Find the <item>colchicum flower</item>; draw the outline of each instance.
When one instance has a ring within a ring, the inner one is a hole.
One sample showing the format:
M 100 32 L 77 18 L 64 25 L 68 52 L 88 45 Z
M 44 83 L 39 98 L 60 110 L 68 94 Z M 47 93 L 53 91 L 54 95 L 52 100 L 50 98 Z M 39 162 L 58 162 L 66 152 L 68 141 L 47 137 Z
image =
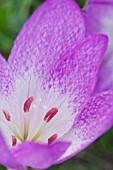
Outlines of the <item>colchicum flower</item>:
M 47 0 L 31 17 L 20 32 L 15 42 L 7 63 L 0 55 L 0 128 L 0 163 L 7 167 L 19 170 L 25 169 L 28 166 L 38 169 L 43 169 L 55 164 L 62 162 L 70 158 L 88 146 L 111 127 L 113 123 L 113 103 L 113 91 L 111 90 L 102 92 L 92 96 L 92 94 L 97 78 L 97 73 L 103 56 L 106 50 L 108 40 L 105 35 L 94 35 L 87 38 L 85 36 L 85 24 L 80 10 L 73 0 Z
M 113 17 L 113 0 L 87 0 L 87 3 L 85 7 L 83 8 L 85 9 L 83 13 L 86 25 L 86 29 L 87 35 L 96 34 L 107 34 L 109 38 L 109 45 L 103 61 L 99 71 L 97 84 L 95 88 L 95 92 L 99 92 L 113 88 L 113 21 L 112 23 Z

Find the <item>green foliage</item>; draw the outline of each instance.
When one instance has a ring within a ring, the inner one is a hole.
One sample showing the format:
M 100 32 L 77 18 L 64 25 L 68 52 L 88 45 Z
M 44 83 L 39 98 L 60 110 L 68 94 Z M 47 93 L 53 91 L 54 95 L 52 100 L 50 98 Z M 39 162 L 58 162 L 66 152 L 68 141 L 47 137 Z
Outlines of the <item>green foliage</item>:
M 25 22 L 31 14 L 43 1 L 31 0 L 1 0 L 0 3 L 0 50 L 6 58 L 7 58 L 9 54 L 13 44 L 14 40 L 16 37 L 19 31 Z
M 5 57 L 6 58 L 8 58 L 8 56 L 12 47 L 14 40 L 16 37 L 19 31 L 25 22 L 28 18 L 33 12 L 44 0 L 0 0 L 0 50 Z M 52 166 L 51 168 L 48 168 L 48 170 L 99 170 L 113 170 L 113 129 L 109 131 L 100 138 L 84 151 L 80 153 L 75 157 L 61 164 Z M 85 0 L 76 0 L 82 9 L 84 5 L 85 4 Z M 5 170 L 5 168 L 1 166 L 0 165 L 0 170 Z
M 85 5 L 87 1 L 88 0 L 75 0 L 82 9 Z

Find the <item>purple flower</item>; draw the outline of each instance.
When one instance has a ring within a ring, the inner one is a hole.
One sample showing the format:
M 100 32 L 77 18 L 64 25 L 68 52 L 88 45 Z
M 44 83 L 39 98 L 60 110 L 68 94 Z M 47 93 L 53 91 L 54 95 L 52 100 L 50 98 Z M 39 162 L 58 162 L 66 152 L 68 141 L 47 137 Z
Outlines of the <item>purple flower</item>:
M 43 169 L 55 164 L 59 163 L 75 155 L 94 141 L 111 127 L 113 123 L 113 118 L 112 113 L 113 107 L 112 103 L 113 97 L 113 91 L 110 90 L 91 96 L 97 79 L 97 73 L 103 56 L 106 50 L 108 40 L 105 35 L 95 35 L 85 38 L 85 27 L 83 18 L 79 8 L 73 0 L 47 0 L 32 16 L 24 26 L 17 37 L 7 63 L 0 55 L 0 79 L 1 77 L 0 86 L 0 110 L 0 163 L 10 168 L 21 170 L 26 166 L 39 169 Z
M 109 38 L 109 45 L 106 53 L 102 64 L 99 71 L 98 79 L 97 84 L 95 88 L 95 92 L 99 92 L 113 88 L 113 66 L 112 68 L 113 62 L 113 21 L 112 23 L 113 17 L 113 0 L 88 0 L 85 8 L 85 12 L 83 12 L 84 18 L 85 18 L 86 28 L 87 35 L 95 34 L 100 33 L 107 34 Z

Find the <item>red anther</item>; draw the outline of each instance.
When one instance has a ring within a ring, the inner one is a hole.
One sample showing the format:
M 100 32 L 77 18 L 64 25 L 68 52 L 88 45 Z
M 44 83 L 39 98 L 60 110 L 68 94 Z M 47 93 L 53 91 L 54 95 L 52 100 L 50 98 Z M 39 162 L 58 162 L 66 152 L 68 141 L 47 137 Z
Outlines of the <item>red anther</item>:
M 48 144 L 50 144 L 54 142 L 58 137 L 58 134 L 55 134 L 51 136 L 48 140 Z
M 28 112 L 29 112 L 30 107 L 34 99 L 32 95 L 31 97 L 30 97 L 26 100 L 24 104 L 24 108 L 23 108 L 25 113 Z
M 13 134 L 12 137 L 12 146 L 15 146 L 17 142 L 17 140 L 15 136 Z
M 58 110 L 57 108 L 53 108 L 47 112 L 44 118 L 44 121 L 48 122 L 57 114 Z
M 4 109 L 2 110 L 7 121 L 10 121 L 11 119 L 11 118 L 8 112 Z

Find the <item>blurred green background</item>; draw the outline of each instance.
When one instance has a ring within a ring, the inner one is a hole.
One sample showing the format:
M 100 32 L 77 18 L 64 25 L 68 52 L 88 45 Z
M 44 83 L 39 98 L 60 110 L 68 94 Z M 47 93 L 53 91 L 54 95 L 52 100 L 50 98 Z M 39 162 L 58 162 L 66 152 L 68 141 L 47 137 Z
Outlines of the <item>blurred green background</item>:
M 13 44 L 14 40 L 16 37 L 19 31 L 25 22 L 28 18 L 39 5 L 45 1 L 43 0 L 0 0 L 0 50 L 3 55 L 7 59 Z M 53 166 L 47 170 L 113 170 L 113 129 L 111 129 L 99 139 L 86 149 L 73 158 L 61 164 Z M 84 5 L 85 4 L 85 0 L 76 0 L 82 9 Z M 0 170 L 5 170 L 5 167 L 1 166 L 0 165 Z

